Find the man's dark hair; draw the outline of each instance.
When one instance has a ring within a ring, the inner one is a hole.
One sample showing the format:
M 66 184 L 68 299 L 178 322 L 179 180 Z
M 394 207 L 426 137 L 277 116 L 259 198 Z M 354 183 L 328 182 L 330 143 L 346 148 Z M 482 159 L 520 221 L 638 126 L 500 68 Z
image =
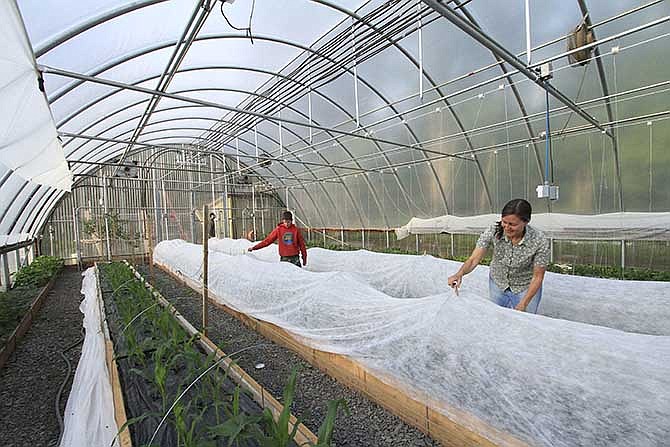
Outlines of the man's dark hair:
M 217 217 L 215 215 L 215 213 L 210 213 L 209 218 L 210 216 L 210 219 Z
M 282 214 L 282 220 L 292 221 L 293 220 L 293 216 L 291 212 L 289 211 L 284 211 Z
M 521 220 L 526 223 L 530 222 L 532 211 L 531 203 L 523 199 L 513 199 L 506 203 L 501 212 L 502 217 L 512 215 L 516 215 Z M 501 239 L 503 235 L 503 230 L 501 222 L 497 222 L 495 235 L 497 239 Z

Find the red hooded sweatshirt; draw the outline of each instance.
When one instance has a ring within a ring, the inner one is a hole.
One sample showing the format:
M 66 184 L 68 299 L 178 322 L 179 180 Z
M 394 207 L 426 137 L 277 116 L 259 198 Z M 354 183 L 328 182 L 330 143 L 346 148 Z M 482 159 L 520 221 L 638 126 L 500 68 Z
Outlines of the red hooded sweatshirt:
M 302 256 L 302 262 L 305 266 L 307 262 L 307 252 L 305 243 L 301 232 L 299 228 L 293 224 L 287 227 L 282 222 L 261 242 L 255 245 L 251 250 L 257 250 L 265 247 L 273 243 L 278 240 L 279 251 L 279 255 L 284 257 L 295 256 L 300 253 Z

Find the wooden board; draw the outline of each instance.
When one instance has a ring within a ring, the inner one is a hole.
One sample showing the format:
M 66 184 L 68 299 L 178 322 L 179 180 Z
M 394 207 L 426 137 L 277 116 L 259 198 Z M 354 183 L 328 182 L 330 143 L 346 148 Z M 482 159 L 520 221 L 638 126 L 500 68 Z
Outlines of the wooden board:
M 358 391 L 399 417 L 408 424 L 417 428 L 445 446 L 452 447 L 472 447 L 476 446 L 493 447 L 529 447 L 526 443 L 505 432 L 492 427 L 480 419 L 464 411 L 424 396 L 419 400 L 411 396 L 409 390 L 392 378 L 372 371 L 347 356 L 321 351 L 307 346 L 300 342 L 298 337 L 271 323 L 256 319 L 224 305 L 220 299 L 210 289 L 209 294 L 213 304 L 241 321 L 247 326 L 269 339 L 295 352 L 305 360 L 345 385 Z M 177 280 L 198 292 L 202 289 L 201 285 L 179 274 L 174 273 L 166 266 L 156 261 L 156 265 Z M 437 408 L 448 409 L 443 411 Z
M 239 385 L 250 392 L 253 399 L 263 408 L 268 408 L 277 420 L 284 407 L 271 393 L 254 380 L 251 376 L 232 360 L 213 342 L 207 337 L 201 333 L 172 306 L 152 285 L 147 283 L 144 279 L 131 265 L 127 264 L 139 280 L 143 282 L 162 306 L 170 310 L 174 317 L 190 336 L 198 335 L 200 344 L 207 353 L 214 353 L 217 360 L 221 360 L 220 368 L 225 369 L 229 377 Z M 295 438 L 298 445 L 317 444 L 318 438 L 305 424 L 299 423 Z M 289 428 L 291 431 L 298 421 L 292 413 L 289 418 Z

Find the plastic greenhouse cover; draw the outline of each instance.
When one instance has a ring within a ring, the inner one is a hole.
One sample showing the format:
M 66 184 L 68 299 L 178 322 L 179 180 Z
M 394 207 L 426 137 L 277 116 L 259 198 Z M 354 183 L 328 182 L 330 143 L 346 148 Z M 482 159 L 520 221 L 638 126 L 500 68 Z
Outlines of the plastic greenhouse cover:
M 336 271 L 319 273 L 299 269 L 287 263 L 265 262 L 250 255 L 236 257 L 213 251 L 209 255 L 209 288 L 228 306 L 288 330 L 303 343 L 316 349 L 350 356 L 394 384 L 401 383 L 411 395 L 434 404 L 448 416 L 457 417 L 463 410 L 491 425 L 533 445 L 554 446 L 660 446 L 670 434 L 670 337 L 644 335 L 524 313 L 498 307 L 473 290 L 464 289 L 458 299 L 451 292 L 414 299 L 397 299 L 376 289 L 356 275 Z M 160 242 L 154 252 L 154 260 L 199 283 L 202 272 L 202 247 L 176 240 Z M 378 268 L 381 261 L 376 258 L 369 268 Z
M 625 281 L 574 276 L 547 272 L 543 285 L 543 295 L 538 311 L 539 315 L 608 327 L 625 331 L 653 335 L 670 335 L 670 283 L 649 281 Z M 384 254 L 361 250 L 345 252 L 314 248 L 309 248 L 307 270 L 319 272 L 329 272 L 336 271 L 349 273 L 378 290 L 394 298 L 420 298 L 451 292 L 446 279 L 460 268 L 460 262 L 436 258 L 432 256 Z M 489 266 L 479 266 L 464 278 L 462 288 L 484 298 L 489 296 L 488 284 Z M 252 243 L 244 239 L 210 239 L 210 249 L 233 255 L 244 253 Z M 278 262 L 278 251 L 275 244 L 248 255 L 266 262 Z
M 60 447 L 119 446 L 118 442 L 115 438 L 118 431 L 114 416 L 113 397 L 105 357 L 105 342 L 101 327 L 101 316 L 98 298 L 98 286 L 96 281 L 94 268 L 89 268 L 84 272 L 81 293 L 85 296 L 79 308 L 84 315 L 83 325 L 85 329 L 85 337 L 80 358 L 66 406 L 64 422 L 65 427 Z
M 0 27 L 3 31 L 3 54 L 0 60 L 0 95 L 3 105 L 0 114 L 0 151 L 3 163 L 21 177 L 32 182 L 68 191 L 71 189 L 72 179 L 45 96 L 38 88 L 38 75 L 31 47 L 19 12 L 14 1 L 2 1 L 0 5 Z
M 670 240 L 670 212 L 645 213 L 641 212 L 621 212 L 595 215 L 584 215 L 553 213 L 545 213 L 533 214 L 530 224 L 535 228 L 541 230 L 549 237 L 557 239 L 621 240 L 643 239 L 662 240 Z M 500 214 L 487 214 L 475 216 L 463 217 L 447 215 L 429 219 L 412 218 L 405 226 L 396 229 L 397 239 L 402 239 L 412 234 L 452 233 L 457 234 L 478 234 L 500 219 Z

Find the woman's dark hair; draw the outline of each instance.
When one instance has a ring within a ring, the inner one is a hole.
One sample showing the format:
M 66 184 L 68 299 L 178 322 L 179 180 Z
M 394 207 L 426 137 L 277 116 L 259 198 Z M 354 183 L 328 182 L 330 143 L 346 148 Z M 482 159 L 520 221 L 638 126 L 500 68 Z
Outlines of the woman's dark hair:
M 513 199 L 506 203 L 501 212 L 502 217 L 510 215 L 515 215 L 524 222 L 527 223 L 531 220 L 532 208 L 529 202 L 523 199 Z M 495 237 L 500 240 L 503 235 L 503 230 L 500 220 L 496 224 Z

